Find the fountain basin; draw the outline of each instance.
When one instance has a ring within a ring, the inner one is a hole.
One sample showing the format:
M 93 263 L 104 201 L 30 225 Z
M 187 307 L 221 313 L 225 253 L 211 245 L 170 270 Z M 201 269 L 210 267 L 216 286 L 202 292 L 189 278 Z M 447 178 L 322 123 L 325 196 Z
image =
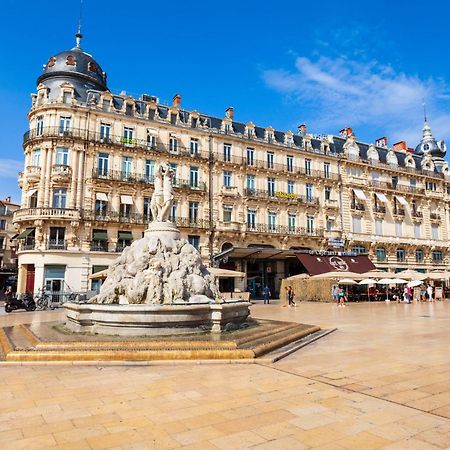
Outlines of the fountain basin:
M 124 336 L 131 336 L 160 334 L 188 333 L 200 326 L 204 326 L 212 331 L 219 332 L 229 323 L 238 324 L 244 322 L 249 315 L 249 307 L 252 303 L 240 300 L 229 299 L 225 302 L 220 303 L 178 304 L 164 304 L 160 305 L 136 304 L 125 305 L 111 304 L 87 304 L 65 303 L 67 319 L 66 326 L 72 332 L 85 332 Z

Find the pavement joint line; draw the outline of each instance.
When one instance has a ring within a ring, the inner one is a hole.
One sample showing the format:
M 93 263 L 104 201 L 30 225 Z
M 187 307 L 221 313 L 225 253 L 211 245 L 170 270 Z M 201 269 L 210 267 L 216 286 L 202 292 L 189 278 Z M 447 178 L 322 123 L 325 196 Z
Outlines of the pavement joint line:
M 400 406 L 411 409 L 417 411 L 421 413 L 428 414 L 448 420 L 450 419 L 443 415 L 428 411 L 405 404 L 381 397 L 378 397 L 364 392 L 352 390 L 343 386 L 336 385 L 332 383 L 310 377 L 277 367 L 272 363 L 267 364 L 259 360 L 258 364 L 263 367 L 266 367 L 270 369 L 295 376 L 313 381 L 317 383 L 321 383 L 335 388 L 344 392 L 361 394 L 368 397 Z

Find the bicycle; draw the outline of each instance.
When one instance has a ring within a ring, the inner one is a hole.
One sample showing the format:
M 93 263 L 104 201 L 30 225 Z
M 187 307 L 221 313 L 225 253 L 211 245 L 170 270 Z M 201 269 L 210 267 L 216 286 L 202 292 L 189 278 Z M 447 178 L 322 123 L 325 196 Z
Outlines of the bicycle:
M 50 295 L 43 290 L 44 289 L 40 289 L 39 288 L 38 293 L 35 297 L 35 302 L 38 309 L 43 310 L 47 309 L 48 308 L 54 309 L 54 308 L 50 306 L 51 303 L 50 299 Z

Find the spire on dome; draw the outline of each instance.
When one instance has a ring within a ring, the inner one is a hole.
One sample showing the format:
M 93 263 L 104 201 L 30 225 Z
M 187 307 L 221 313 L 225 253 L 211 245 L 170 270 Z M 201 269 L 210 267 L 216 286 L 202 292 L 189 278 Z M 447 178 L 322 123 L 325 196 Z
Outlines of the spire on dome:
M 77 33 L 75 34 L 76 40 L 76 48 L 80 49 L 80 46 L 81 40 L 83 37 L 82 33 L 81 32 L 82 14 L 82 12 L 83 0 L 80 0 L 80 5 L 79 20 Z

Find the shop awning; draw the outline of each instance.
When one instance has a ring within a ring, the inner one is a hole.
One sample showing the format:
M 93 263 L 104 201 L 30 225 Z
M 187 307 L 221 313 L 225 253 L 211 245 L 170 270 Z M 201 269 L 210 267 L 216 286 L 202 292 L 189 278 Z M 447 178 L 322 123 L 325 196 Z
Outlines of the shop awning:
M 27 192 L 26 196 L 29 197 L 33 196 L 37 191 L 38 193 L 38 189 L 31 189 L 31 190 Z
M 341 271 L 345 272 L 349 271 L 359 273 L 363 273 L 376 268 L 367 256 L 363 255 L 351 256 L 339 256 L 317 255 L 305 253 L 297 253 L 296 256 L 306 269 L 311 276 L 329 272 Z
M 385 194 L 381 193 L 375 192 L 375 196 L 376 194 L 377 199 L 386 204 L 388 203 L 388 200 Z
M 395 196 L 399 203 L 403 206 L 407 206 L 408 203 L 407 202 L 404 197 L 399 195 L 395 195 Z
M 119 231 L 118 234 L 118 239 L 125 240 L 132 240 L 133 238 L 132 233 L 129 231 Z
M 33 228 L 28 228 L 25 230 L 16 237 L 16 239 L 24 239 L 33 233 L 34 233 L 35 229 Z
M 367 199 L 366 195 L 365 194 L 362 190 L 354 188 L 353 190 L 356 196 L 359 200 L 366 201 Z
M 94 231 L 93 234 L 93 239 L 96 240 L 108 240 L 107 231 L 101 230 L 102 231 L 98 230 L 100 231 Z
M 132 196 L 126 195 L 121 195 L 120 197 L 122 205 L 123 204 L 127 204 L 132 205 L 133 203 L 133 201 Z
M 98 192 L 96 194 L 96 200 L 104 201 L 106 202 L 108 201 L 108 197 L 106 193 Z

